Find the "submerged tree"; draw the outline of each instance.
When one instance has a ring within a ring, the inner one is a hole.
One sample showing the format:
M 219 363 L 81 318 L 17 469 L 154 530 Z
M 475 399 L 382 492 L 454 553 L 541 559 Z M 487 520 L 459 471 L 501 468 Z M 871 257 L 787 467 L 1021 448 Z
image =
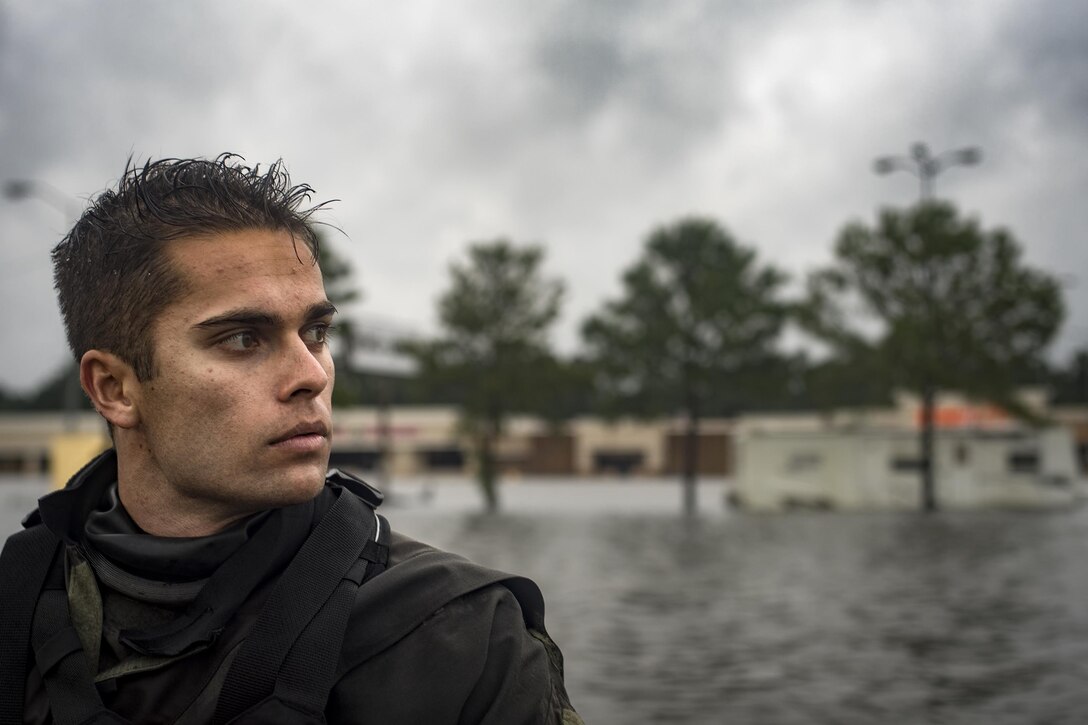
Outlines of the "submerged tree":
M 938 507 L 933 465 L 935 400 L 939 390 L 959 390 L 1024 414 L 1013 393 L 1019 375 L 1037 366 L 1041 354 L 1059 328 L 1064 312 L 1059 285 L 1051 276 L 1022 264 L 1018 242 L 1006 230 L 982 231 L 975 220 L 961 218 L 951 203 L 926 202 L 907 210 L 882 210 L 874 228 L 857 222 L 846 226 L 837 240 L 834 265 L 809 277 L 808 327 L 842 352 L 877 356 L 891 384 L 917 393 L 922 403 L 920 434 L 921 504 L 925 511 Z M 865 318 L 876 322 L 875 335 L 862 335 Z
M 683 472 L 685 512 L 695 512 L 699 421 L 709 407 L 725 410 L 768 378 L 768 373 L 781 365 L 774 348 L 788 312 L 778 296 L 786 275 L 772 266 L 758 265 L 755 251 L 741 245 L 711 219 L 689 218 L 654 231 L 647 239 L 643 256 L 623 275 L 623 294 L 585 322 L 582 329 L 588 357 L 596 367 L 598 389 L 613 411 L 646 416 L 683 412 L 686 419 Z
M 454 393 L 461 415 L 461 426 L 471 441 L 477 464 L 478 478 L 489 511 L 498 508 L 497 480 L 499 475 L 496 443 L 511 412 L 539 410 L 549 392 L 540 380 L 553 376 L 556 368 L 547 339 L 548 330 L 558 316 L 563 290 L 562 282 L 542 276 L 543 251 L 538 247 L 516 247 L 505 239 L 471 246 L 467 264 L 451 264 L 451 287 L 439 298 L 440 337 L 429 341 L 408 343 L 403 347 L 419 364 L 419 377 L 431 388 Z

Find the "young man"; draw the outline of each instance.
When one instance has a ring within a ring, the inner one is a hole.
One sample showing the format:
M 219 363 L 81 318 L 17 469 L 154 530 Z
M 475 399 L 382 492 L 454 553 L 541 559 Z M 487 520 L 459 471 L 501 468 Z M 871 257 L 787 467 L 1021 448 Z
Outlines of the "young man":
M 357 479 L 328 471 L 334 366 L 327 344 L 335 309 L 324 293 L 306 186 L 292 186 L 281 164 L 262 171 L 226 154 L 214 160 L 166 160 L 127 169 L 116 190 L 102 193 L 53 252 L 56 288 L 83 389 L 109 425 L 115 447 L 86 466 L 64 489 L 43 498 L 22 532 L 8 540 L 0 567 L 0 722 L 155 722 L 503 723 L 578 723 L 563 686 L 561 656 L 543 629 L 543 601 L 533 582 L 477 566 L 399 536 L 374 511 L 381 496 Z

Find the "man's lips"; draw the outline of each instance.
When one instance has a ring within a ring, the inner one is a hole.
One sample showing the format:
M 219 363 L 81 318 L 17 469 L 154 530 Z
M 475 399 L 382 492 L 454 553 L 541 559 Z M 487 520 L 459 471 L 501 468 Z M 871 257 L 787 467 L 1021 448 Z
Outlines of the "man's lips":
M 312 440 L 320 438 L 326 440 L 329 436 L 329 426 L 325 423 L 321 421 L 313 421 L 298 424 L 270 441 L 270 445 L 279 445 L 294 441 L 302 442 L 308 439 Z

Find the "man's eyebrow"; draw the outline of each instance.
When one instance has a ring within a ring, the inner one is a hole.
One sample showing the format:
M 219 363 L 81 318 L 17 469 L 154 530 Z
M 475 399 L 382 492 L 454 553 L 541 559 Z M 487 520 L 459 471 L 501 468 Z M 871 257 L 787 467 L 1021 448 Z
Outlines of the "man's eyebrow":
M 334 304 L 327 300 L 316 303 L 309 308 L 306 315 L 306 320 L 313 320 L 331 316 L 338 312 Z
M 257 308 L 237 308 L 203 320 L 193 326 L 198 329 L 211 329 L 224 326 L 233 325 L 260 327 L 273 327 L 283 324 L 283 317 Z M 304 319 L 310 321 L 333 315 L 337 311 L 335 306 L 328 300 L 311 305 L 305 312 Z
M 260 327 L 269 327 L 277 325 L 282 319 L 278 316 L 259 309 L 249 308 L 237 308 L 206 319 L 193 326 L 199 329 L 206 329 L 229 325 L 242 325 Z

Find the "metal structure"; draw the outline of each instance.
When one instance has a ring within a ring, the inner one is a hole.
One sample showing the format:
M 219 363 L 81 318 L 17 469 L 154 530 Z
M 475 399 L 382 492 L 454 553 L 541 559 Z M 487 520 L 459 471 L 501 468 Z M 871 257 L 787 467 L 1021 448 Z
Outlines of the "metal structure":
M 884 175 L 897 171 L 906 171 L 917 177 L 920 183 L 920 199 L 924 201 L 934 198 L 934 180 L 941 172 L 950 167 L 959 165 L 966 166 L 978 164 L 983 156 L 979 147 L 968 147 L 944 152 L 934 157 L 926 144 L 919 142 L 912 145 L 908 156 L 885 156 L 875 159 L 873 166 L 875 173 Z

